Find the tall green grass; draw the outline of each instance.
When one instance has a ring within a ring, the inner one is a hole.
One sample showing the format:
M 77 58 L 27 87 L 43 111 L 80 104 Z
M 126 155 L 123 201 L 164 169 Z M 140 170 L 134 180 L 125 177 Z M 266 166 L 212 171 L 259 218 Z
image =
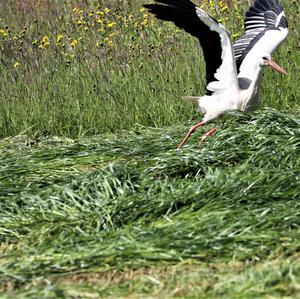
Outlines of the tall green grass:
M 133 128 L 138 124 L 157 127 L 199 118 L 193 107 L 187 106 L 180 100 L 182 95 L 202 95 L 204 87 L 204 64 L 198 43 L 189 36 L 171 25 L 153 20 L 150 16 L 146 17 L 148 26 L 142 25 L 144 18 L 140 10 L 142 2 L 108 2 L 98 8 L 94 2 L 83 2 L 77 3 L 70 1 L 63 5 L 60 1 L 50 2 L 49 6 L 37 7 L 33 10 L 17 8 L 14 0 L 8 0 L 0 4 L 2 15 L 1 28 L 8 28 L 9 37 L 1 37 L 0 124 L 0 137 L 11 136 L 25 131 L 31 134 L 46 135 L 61 135 L 73 137 Z M 297 79 L 299 71 L 299 54 L 297 50 L 299 34 L 295 11 L 298 7 L 295 2 L 283 1 L 290 24 L 290 36 L 274 57 L 291 74 L 287 79 L 267 69 L 261 97 L 263 106 L 268 106 L 291 113 L 299 113 L 299 92 Z M 106 23 L 115 21 L 116 25 L 112 29 L 105 27 L 101 33 L 89 23 L 87 31 L 77 24 L 80 16 L 71 9 L 80 6 L 84 18 L 90 21 L 89 13 L 109 7 L 112 11 L 105 17 Z M 227 11 L 221 12 L 207 5 L 207 9 L 217 17 L 227 17 L 226 26 L 235 34 L 241 34 L 242 16 L 247 6 L 240 5 L 236 11 L 233 6 Z M 45 35 L 49 38 L 51 44 L 49 48 L 39 49 L 38 46 Z M 64 35 L 65 47 L 55 45 L 58 34 Z M 112 33 L 117 35 L 112 38 L 112 45 L 107 45 L 105 39 Z M 82 38 L 74 49 L 70 44 L 72 39 L 78 40 Z M 131 19 L 125 24 L 128 15 L 132 15 Z M 21 64 L 14 69 L 16 63 Z M 38 42 L 33 46 L 34 41 Z

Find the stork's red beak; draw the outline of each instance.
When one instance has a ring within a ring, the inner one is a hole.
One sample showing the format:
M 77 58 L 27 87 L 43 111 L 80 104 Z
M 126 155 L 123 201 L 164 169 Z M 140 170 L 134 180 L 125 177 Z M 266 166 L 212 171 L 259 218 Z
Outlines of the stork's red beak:
M 267 63 L 267 65 L 271 67 L 278 72 L 283 74 L 287 76 L 288 76 L 288 74 L 285 70 L 272 60 L 268 60 Z

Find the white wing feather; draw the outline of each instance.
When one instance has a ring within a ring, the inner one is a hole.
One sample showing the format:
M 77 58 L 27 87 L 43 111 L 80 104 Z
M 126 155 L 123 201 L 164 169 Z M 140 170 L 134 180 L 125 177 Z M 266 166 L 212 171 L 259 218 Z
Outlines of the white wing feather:
M 203 23 L 204 23 L 213 31 L 217 32 L 219 35 L 221 40 L 222 54 L 222 64 L 217 70 L 214 76 L 216 80 L 209 83 L 206 88 L 211 91 L 215 94 L 223 92 L 227 89 L 233 89 L 238 90 L 238 85 L 236 65 L 231 37 L 230 33 L 223 25 L 218 23 L 213 19 L 202 9 L 197 7 L 196 10 L 197 15 Z

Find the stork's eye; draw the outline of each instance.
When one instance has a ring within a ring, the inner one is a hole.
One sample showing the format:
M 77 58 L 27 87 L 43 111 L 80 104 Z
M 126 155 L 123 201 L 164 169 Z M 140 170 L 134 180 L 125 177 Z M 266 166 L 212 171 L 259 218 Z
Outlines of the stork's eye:
M 264 55 L 263 60 L 267 60 L 269 59 L 265 56 Z

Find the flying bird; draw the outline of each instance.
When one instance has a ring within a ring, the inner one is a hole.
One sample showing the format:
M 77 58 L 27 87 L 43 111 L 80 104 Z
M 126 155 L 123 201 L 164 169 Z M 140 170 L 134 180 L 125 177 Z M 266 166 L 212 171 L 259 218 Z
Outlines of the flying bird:
M 204 114 L 203 120 L 192 126 L 177 148 L 181 148 L 196 129 L 230 111 L 251 111 L 259 107 L 259 90 L 262 79 L 262 71 L 264 66 L 269 66 L 279 72 L 287 75 L 287 72 L 271 59 L 272 54 L 287 37 L 288 33 L 288 23 L 281 5 L 278 0 L 256 0 L 245 15 L 244 26 L 245 34 L 233 44 L 230 33 L 226 28 L 207 13 L 189 0 L 156 0 L 154 4 L 147 4 L 143 6 L 159 19 L 172 22 L 178 27 L 184 30 L 199 40 L 206 65 L 206 87 L 204 96 L 192 96 L 183 97 L 184 100 L 198 104 L 198 111 Z M 213 128 L 202 136 L 206 137 L 212 135 L 217 129 Z

